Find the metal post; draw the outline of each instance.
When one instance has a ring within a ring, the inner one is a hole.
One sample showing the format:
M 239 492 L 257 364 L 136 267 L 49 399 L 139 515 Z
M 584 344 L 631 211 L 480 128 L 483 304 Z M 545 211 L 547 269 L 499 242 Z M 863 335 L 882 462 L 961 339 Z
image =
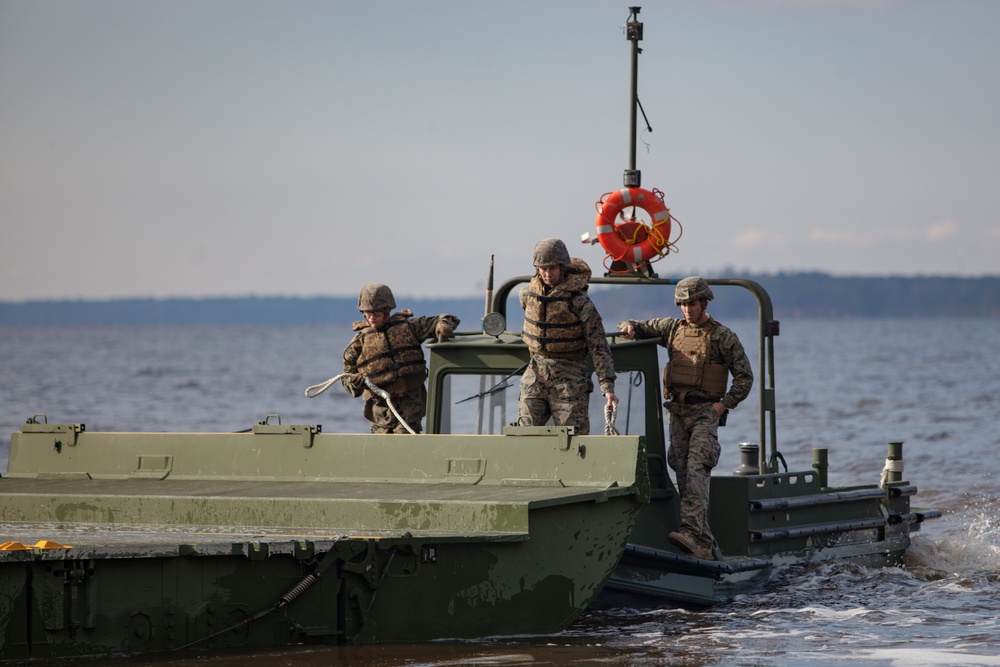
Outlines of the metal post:
M 813 450 L 813 461 L 812 468 L 816 473 L 821 487 L 825 489 L 828 485 L 828 450 L 824 448 L 818 448 Z
M 886 481 L 890 483 L 903 481 L 903 442 L 887 442 L 887 459 L 886 464 L 888 468 Z
M 625 170 L 623 181 L 626 188 L 641 186 L 641 172 L 636 167 L 637 108 L 638 104 L 638 57 L 641 52 L 638 42 L 642 40 L 643 26 L 637 19 L 641 7 L 629 7 L 630 14 L 626 27 L 626 38 L 632 43 L 631 50 L 631 81 L 629 102 L 630 106 L 629 168 Z

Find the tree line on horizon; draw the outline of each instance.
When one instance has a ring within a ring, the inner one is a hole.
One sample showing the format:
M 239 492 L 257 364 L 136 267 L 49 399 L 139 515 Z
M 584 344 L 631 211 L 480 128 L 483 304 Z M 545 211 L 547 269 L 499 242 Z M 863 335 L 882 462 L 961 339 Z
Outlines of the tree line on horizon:
M 751 274 L 738 276 L 760 283 L 770 295 L 776 319 L 802 318 L 929 317 L 1000 317 L 1000 276 L 978 277 L 842 277 L 816 272 Z M 32 301 L 20 303 L 0 302 L 0 325 L 39 326 L 68 325 L 305 324 L 349 324 L 359 319 L 356 297 L 243 297 Z M 678 314 L 671 285 L 641 288 L 595 285 L 591 294 L 606 323 L 628 318 L 647 318 Z M 484 296 L 423 299 L 397 298 L 399 308 L 411 308 L 417 315 L 450 312 L 463 319 L 462 330 L 475 329 L 484 313 Z M 709 310 L 721 318 L 756 317 L 756 301 L 745 291 L 725 286 L 715 288 L 716 298 Z M 506 307 L 519 310 L 514 293 Z M 520 315 L 511 312 L 511 320 Z

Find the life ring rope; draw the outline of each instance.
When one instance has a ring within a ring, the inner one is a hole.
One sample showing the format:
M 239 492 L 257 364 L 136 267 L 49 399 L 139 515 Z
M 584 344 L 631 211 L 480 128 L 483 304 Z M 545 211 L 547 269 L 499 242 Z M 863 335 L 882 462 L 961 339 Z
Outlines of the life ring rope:
M 683 227 L 679 220 L 671 214 L 672 230 L 675 225 L 678 231 L 676 238 L 672 241 L 667 242 L 663 244 L 664 251 L 648 261 L 643 263 L 645 264 L 651 264 L 671 253 L 675 254 L 679 252 L 676 242 L 682 237 Z M 624 275 L 632 272 L 632 268 L 626 269 L 613 268 L 612 264 L 616 259 L 607 253 L 603 261 L 603 265 L 607 273 Z M 649 232 L 652 234 L 660 234 L 659 229 L 654 229 Z M 635 266 L 642 266 L 643 264 L 638 264 Z
M 624 188 L 603 195 L 595 204 L 597 236 L 602 246 L 608 254 L 605 260 L 605 269 L 609 259 L 613 262 L 623 262 L 632 266 L 642 266 L 657 261 L 671 252 L 677 252 L 676 242 L 681 236 L 682 226 L 665 205 L 663 192 L 655 188 L 651 191 L 638 188 Z M 618 217 L 625 223 L 624 210 L 628 208 L 633 208 L 633 217 L 627 220 L 635 225 L 628 227 L 615 221 Z M 635 208 L 641 208 L 649 215 L 652 225 L 634 215 Z M 678 234 L 674 241 L 670 241 L 671 222 L 676 223 Z M 630 272 L 614 270 L 616 274 Z

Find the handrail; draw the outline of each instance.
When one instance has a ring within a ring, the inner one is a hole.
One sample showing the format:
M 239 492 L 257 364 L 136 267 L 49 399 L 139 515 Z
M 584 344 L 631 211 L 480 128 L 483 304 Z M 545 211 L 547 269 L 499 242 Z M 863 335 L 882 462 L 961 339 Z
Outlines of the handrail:
M 742 287 L 752 294 L 758 305 L 758 373 L 764 377 L 756 379 L 759 396 L 759 433 L 760 443 L 758 464 L 761 473 L 772 473 L 778 471 L 777 454 L 775 380 L 773 338 L 780 333 L 778 322 L 774 320 L 772 303 L 769 295 L 762 285 L 753 280 L 738 278 L 706 279 L 710 285 Z M 593 277 L 589 280 L 590 284 L 673 286 L 679 280 L 641 276 L 625 275 Z M 492 310 L 507 318 L 506 307 L 509 296 L 516 286 L 530 282 L 532 275 L 512 277 L 500 285 L 493 294 Z

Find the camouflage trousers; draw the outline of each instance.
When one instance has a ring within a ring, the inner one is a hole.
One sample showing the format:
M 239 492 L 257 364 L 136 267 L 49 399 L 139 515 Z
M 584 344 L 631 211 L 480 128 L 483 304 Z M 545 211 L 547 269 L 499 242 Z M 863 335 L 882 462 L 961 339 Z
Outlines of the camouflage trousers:
M 668 403 L 670 443 L 667 454 L 668 465 L 675 471 L 680 499 L 680 532 L 685 533 L 700 547 L 712 551 L 714 539 L 708 521 L 708 513 L 711 470 L 718 464 L 721 448 L 718 438 L 718 415 L 712 404 L 706 403 L 690 405 Z
M 422 431 L 421 422 L 426 413 L 426 402 L 427 394 L 425 385 L 421 384 L 398 395 L 390 394 L 393 405 L 405 421 L 417 434 Z M 363 416 L 371 422 L 371 433 L 380 434 L 409 433 L 395 416 L 384 399 L 375 396 L 371 396 L 365 400 Z
M 590 433 L 589 399 L 594 387 L 586 360 L 576 360 L 556 359 L 535 355 L 531 359 L 521 379 L 518 407 L 519 424 L 541 426 L 547 424 L 551 417 L 552 424 L 574 426 L 576 434 L 585 435 Z

